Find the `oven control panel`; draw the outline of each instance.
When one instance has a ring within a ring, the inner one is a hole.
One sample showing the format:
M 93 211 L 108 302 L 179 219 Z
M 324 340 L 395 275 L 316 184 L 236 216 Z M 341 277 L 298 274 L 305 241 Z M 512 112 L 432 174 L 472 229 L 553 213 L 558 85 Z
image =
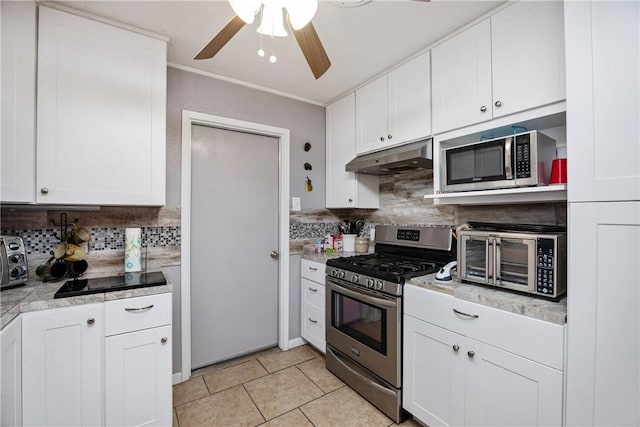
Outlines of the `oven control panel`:
M 378 279 L 361 274 L 343 270 L 338 268 L 327 267 L 326 274 L 331 277 L 351 284 L 362 288 L 366 288 L 371 290 L 393 295 L 402 295 L 402 285 L 384 280 Z
M 397 237 L 396 235 L 397 240 L 412 241 L 416 242 L 420 241 L 420 231 L 418 230 L 404 229 L 400 229 L 398 230 L 397 231 Z

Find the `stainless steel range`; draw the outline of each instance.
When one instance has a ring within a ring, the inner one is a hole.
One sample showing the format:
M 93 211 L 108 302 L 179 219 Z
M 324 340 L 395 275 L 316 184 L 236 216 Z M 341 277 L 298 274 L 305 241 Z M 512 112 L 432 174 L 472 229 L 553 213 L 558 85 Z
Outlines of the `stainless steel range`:
M 327 260 L 326 277 L 326 365 L 328 369 L 395 421 L 399 422 L 403 419 L 402 402 L 402 302 L 403 286 L 408 279 L 436 272 L 441 267 L 456 257 L 456 242 L 452 227 L 419 227 L 377 226 L 375 253 Z

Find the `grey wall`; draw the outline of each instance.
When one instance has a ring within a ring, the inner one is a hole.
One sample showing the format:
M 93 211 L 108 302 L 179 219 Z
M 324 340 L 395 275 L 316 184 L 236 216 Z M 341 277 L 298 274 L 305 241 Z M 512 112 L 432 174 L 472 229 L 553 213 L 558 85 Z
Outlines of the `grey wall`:
M 173 68 L 168 68 L 167 115 L 167 207 L 180 206 L 181 136 L 181 117 L 183 109 L 290 129 L 291 151 L 291 196 L 300 196 L 302 209 L 325 208 L 325 108 L 284 97 Z M 313 182 L 313 192 L 305 192 L 304 185 L 307 175 Z M 308 153 L 303 150 L 303 146 L 308 140 L 313 147 Z M 303 165 L 307 161 L 314 168 L 310 171 L 305 171 Z
M 301 272 L 301 254 L 290 255 L 289 276 L 290 280 L 289 289 L 289 339 L 299 338 L 301 335 Z

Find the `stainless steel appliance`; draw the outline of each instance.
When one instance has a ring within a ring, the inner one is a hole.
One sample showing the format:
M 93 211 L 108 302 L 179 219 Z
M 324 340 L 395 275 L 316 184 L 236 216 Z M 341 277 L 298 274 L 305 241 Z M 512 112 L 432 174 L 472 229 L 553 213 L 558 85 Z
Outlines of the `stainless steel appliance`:
M 462 229 L 458 231 L 458 272 L 460 280 L 542 296 L 554 299 L 561 297 L 566 291 L 566 233 L 564 227 L 525 225 L 505 225 L 482 223 L 470 223 L 470 229 Z
M 402 302 L 403 286 L 408 279 L 436 272 L 443 265 L 455 258 L 455 241 L 451 227 L 415 227 L 377 226 L 375 236 L 375 253 L 327 260 L 326 277 L 326 365 L 328 369 L 367 399 L 397 423 L 403 419 L 402 402 Z
M 0 289 L 8 289 L 24 285 L 28 278 L 28 269 L 26 252 L 23 241 L 20 237 L 4 235 L 0 237 L 0 272 L 1 282 Z
M 450 192 L 543 185 L 547 184 L 552 162 L 556 154 L 555 140 L 537 131 L 527 132 L 455 146 L 442 146 L 441 151 L 441 184 L 443 192 Z
M 433 169 L 433 149 L 432 138 L 420 141 L 371 153 L 360 155 L 345 165 L 345 171 L 379 176 L 397 174 L 408 170 L 423 169 Z

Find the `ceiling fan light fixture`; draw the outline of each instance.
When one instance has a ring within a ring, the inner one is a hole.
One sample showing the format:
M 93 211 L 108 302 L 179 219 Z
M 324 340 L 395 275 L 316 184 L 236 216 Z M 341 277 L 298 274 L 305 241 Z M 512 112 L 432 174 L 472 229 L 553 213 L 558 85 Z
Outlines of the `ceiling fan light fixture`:
M 286 37 L 288 34 L 284 28 L 283 19 L 283 11 L 282 7 L 268 3 L 263 4 L 261 23 L 257 30 L 258 33 L 268 36 L 275 37 Z
M 259 11 L 261 6 L 262 2 L 261 0 L 228 0 L 235 14 L 247 24 L 251 24 L 254 22 L 255 16 Z
M 289 21 L 294 30 L 298 30 L 306 26 L 311 20 L 317 11 L 318 5 L 318 0 L 286 0 L 285 7 L 288 13 Z

